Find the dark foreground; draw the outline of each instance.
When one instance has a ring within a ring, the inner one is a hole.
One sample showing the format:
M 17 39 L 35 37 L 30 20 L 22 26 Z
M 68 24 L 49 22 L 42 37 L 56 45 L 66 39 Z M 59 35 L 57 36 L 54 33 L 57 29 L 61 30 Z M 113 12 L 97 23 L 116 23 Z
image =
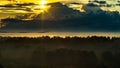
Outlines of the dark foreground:
M 25 37 L 24 38 L 16 37 L 13 38 L 9 37 L 0 37 L 0 68 L 120 68 L 120 38 L 99 37 L 94 36 L 92 37 L 83 38 L 75 37 L 71 37 L 73 38 L 68 37 L 64 38 L 56 37 L 51 38 L 49 37 L 29 38 Z

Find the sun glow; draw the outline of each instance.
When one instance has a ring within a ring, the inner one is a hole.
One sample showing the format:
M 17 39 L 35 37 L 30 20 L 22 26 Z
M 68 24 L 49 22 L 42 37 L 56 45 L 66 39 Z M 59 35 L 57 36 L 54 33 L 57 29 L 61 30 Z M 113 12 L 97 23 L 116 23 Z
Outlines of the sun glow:
M 42 9 L 46 9 L 48 7 L 44 5 L 41 5 L 40 8 Z
M 34 9 L 33 10 L 37 13 L 41 13 L 48 12 L 48 11 L 51 6 L 49 5 L 47 5 L 47 0 L 40 0 L 39 5 L 34 7 Z
M 41 2 L 40 0 L 40 5 L 44 5 L 48 3 L 47 2 L 46 0 L 42 0 Z
M 47 4 L 46 6 L 47 2 L 46 0 L 41 0 L 39 4 L 40 4 L 40 9 L 45 10 L 47 9 Z

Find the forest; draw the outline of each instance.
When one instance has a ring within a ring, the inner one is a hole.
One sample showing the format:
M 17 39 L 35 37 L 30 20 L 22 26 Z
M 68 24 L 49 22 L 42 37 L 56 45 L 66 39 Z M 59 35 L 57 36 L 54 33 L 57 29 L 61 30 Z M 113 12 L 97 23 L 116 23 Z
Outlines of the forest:
M 120 68 L 120 50 L 120 38 L 115 37 L 109 38 L 111 37 L 99 37 L 95 36 L 89 37 L 64 37 L 66 38 L 59 37 L 55 36 L 57 37 L 42 36 L 44 37 L 33 38 L 23 37 L 0 37 L 0 68 Z

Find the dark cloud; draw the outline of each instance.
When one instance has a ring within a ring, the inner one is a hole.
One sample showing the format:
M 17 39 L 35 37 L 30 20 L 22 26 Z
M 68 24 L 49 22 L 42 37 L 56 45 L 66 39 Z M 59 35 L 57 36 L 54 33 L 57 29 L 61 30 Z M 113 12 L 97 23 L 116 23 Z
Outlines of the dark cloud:
M 53 17 L 55 18 L 53 19 L 65 19 L 68 18 L 66 19 L 70 18 L 68 19 L 72 18 L 77 17 L 81 14 L 80 13 L 78 10 L 74 10 L 71 8 L 69 8 L 69 7 L 58 2 L 59 3 L 52 3 L 48 5 L 51 5 L 51 8 L 50 8 L 48 13 Z
M 10 7 L 8 8 L 14 7 L 18 7 L 29 6 L 36 5 L 38 4 L 30 3 L 19 3 L 21 4 L 15 3 L 17 4 L 10 4 L 0 5 L 0 7 Z
M 38 4 L 30 3 L 18 3 L 14 4 L 10 4 L 0 5 L 1 14 L 2 13 L 33 13 L 32 9 L 31 8 L 31 7 L 38 6 Z
M 102 11 L 99 7 L 95 7 L 99 10 L 96 10 L 96 12 L 91 12 L 95 10 L 91 10 L 91 8 L 94 8 L 87 5 L 84 5 L 83 9 L 87 11 L 85 12 L 80 12 L 67 7 L 66 5 L 62 5 L 61 3 L 50 3 L 52 4 L 48 4 L 52 6 L 53 7 L 49 10 L 48 14 L 47 12 L 43 14 L 34 15 L 32 16 L 28 15 L 24 16 L 25 17 L 21 19 L 21 18 L 17 17 L 19 18 L 7 18 L 2 20 L 3 24 L 6 24 L 6 27 L 1 28 L 0 30 L 10 29 L 15 30 L 13 29 L 18 30 L 41 30 L 41 29 L 49 31 L 60 31 L 58 30 L 65 31 L 120 31 L 120 16 L 118 12 L 117 11 L 115 12 Z M 30 17 L 33 19 L 31 20 L 22 20 L 22 19 L 26 18 Z
M 82 3 L 73 2 L 69 4 L 74 4 L 79 5 L 84 3 Z
M 93 3 L 88 3 L 87 6 L 93 7 L 97 7 L 99 6 Z

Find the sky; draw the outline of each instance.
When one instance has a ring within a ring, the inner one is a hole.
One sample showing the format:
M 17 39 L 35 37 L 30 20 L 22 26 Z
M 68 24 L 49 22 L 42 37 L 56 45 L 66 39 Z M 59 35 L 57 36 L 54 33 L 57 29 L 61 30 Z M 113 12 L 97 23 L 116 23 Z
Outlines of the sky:
M 25 7 L 0 7 L 0 18 L 3 18 L 7 16 L 8 17 L 9 16 L 13 16 L 21 14 L 30 13 L 35 13 L 40 11 L 35 10 L 34 12 L 30 11 L 26 11 L 26 8 L 28 10 L 30 8 L 35 8 L 39 6 L 34 7 L 36 6 L 30 7 L 32 6 L 27 6 Z M 25 3 L 23 2 L 28 3 L 30 3 L 28 2 L 39 4 L 43 1 L 45 1 L 47 3 L 60 2 L 66 2 L 64 3 L 69 2 L 75 2 L 73 1 L 78 2 L 84 2 L 84 3 L 88 1 L 86 0 L 82 1 L 84 0 L 15 0 L 17 1 L 13 0 L 15 1 L 16 4 L 16 2 L 21 3 Z M 0 5 L 4 5 L 9 4 L 15 3 L 7 0 L 0 0 Z M 81 6 L 80 7 L 81 9 Z M 29 7 L 29 8 L 28 9 L 28 7 Z
M 77 2 L 77 3 L 84 3 L 84 4 L 87 4 L 88 3 L 88 0 L 16 0 L 17 1 L 13 0 L 13 1 L 21 3 L 25 2 L 28 3 L 31 2 L 31 3 L 35 3 L 38 4 L 41 3 L 41 1 L 45 1 L 46 3 L 52 3 L 52 2 Z M 106 0 L 107 1 L 107 5 L 112 5 L 112 7 L 101 7 L 103 10 L 110 10 L 110 11 L 120 11 L 119 8 L 120 8 L 120 6 L 116 6 L 116 4 L 120 4 L 117 2 L 117 0 Z M 8 0 L 0 0 L 0 5 L 3 5 L 3 4 L 13 3 Z M 77 7 L 80 7 L 81 8 L 81 6 L 77 5 Z M 0 13 L 2 9 L 0 9 Z M 103 0 L 102 0 L 103 1 Z M 76 6 L 76 5 L 75 5 Z M 0 7 L 1 8 L 1 7 Z M 20 11 L 21 12 L 21 11 Z
M 74 1 L 75 2 L 87 2 L 87 0 L 46 0 L 44 1 L 51 2 L 60 2 L 58 1 L 70 2 Z M 29 2 L 38 3 L 43 0 L 17 0 L 15 1 L 24 2 Z M 0 0 L 1 3 L 8 3 L 8 1 L 6 0 Z
M 43 0 L 19 0 L 22 2 L 29 2 L 38 3 Z M 57 2 L 59 0 L 44 0 L 47 2 Z
M 21 29 L 39 29 L 40 26 L 39 26 L 41 22 L 35 20 L 55 21 L 57 22 L 45 22 L 44 25 L 45 29 L 58 30 L 78 30 L 93 30 L 95 31 L 100 30 L 105 31 L 103 30 L 112 31 L 120 31 L 120 23 L 119 25 L 120 19 L 120 13 L 119 15 L 120 10 L 120 6 L 116 1 L 112 0 L 107 0 L 107 3 L 103 4 L 94 3 L 94 5 L 90 4 L 92 3 L 86 3 L 89 1 L 85 0 L 22 0 L 14 2 L 9 2 L 5 0 L 0 0 L 0 28 L 5 26 L 6 28 L 11 29 L 11 28 L 14 29 L 20 28 Z M 18 23 L 21 22 L 27 21 L 31 23 L 24 23 L 24 27 L 22 23 Z M 8 18 L 13 18 L 14 20 L 6 20 Z M 36 24 L 35 24 L 31 22 L 36 22 Z M 9 23 L 7 24 L 6 25 L 6 21 Z M 32 3 L 37 3 L 35 4 L 30 4 Z M 50 4 L 45 4 L 48 3 Z M 61 21 L 63 22 L 60 22 Z M 15 22 L 17 23 L 14 23 Z
M 34 10 L 35 9 L 37 9 L 41 6 L 25 6 L 23 7 L 0 7 L 0 18 L 3 18 L 7 16 L 8 17 L 9 16 L 13 16 L 21 14 L 30 13 L 37 13 L 40 11 L 38 10 Z M 47 2 L 46 3 L 61 2 L 67 3 L 71 2 L 82 3 L 87 4 L 88 2 L 88 0 L 15 0 L 17 1 L 13 0 L 16 4 L 16 2 L 19 3 L 25 3 L 23 2 L 28 3 L 30 3 L 28 2 L 39 4 L 43 1 Z M 99 8 L 101 8 L 102 9 L 106 11 L 106 10 L 113 11 L 119 11 L 120 13 L 119 7 L 120 9 L 120 6 L 116 6 L 114 5 L 111 7 L 103 7 L 105 6 Z M 84 12 L 84 9 L 82 9 L 83 5 L 73 4 L 71 5 L 67 5 L 70 7 L 74 9 L 80 10 L 80 11 Z M 0 5 L 4 5 L 14 3 L 8 0 L 0 0 Z M 111 5 L 116 3 L 116 0 L 107 0 L 107 2 L 110 6 L 111 3 Z M 92 8 L 91 8 L 89 9 L 94 9 Z M 29 8 L 34 8 L 32 9 Z M 34 11 L 32 11 L 33 9 Z

